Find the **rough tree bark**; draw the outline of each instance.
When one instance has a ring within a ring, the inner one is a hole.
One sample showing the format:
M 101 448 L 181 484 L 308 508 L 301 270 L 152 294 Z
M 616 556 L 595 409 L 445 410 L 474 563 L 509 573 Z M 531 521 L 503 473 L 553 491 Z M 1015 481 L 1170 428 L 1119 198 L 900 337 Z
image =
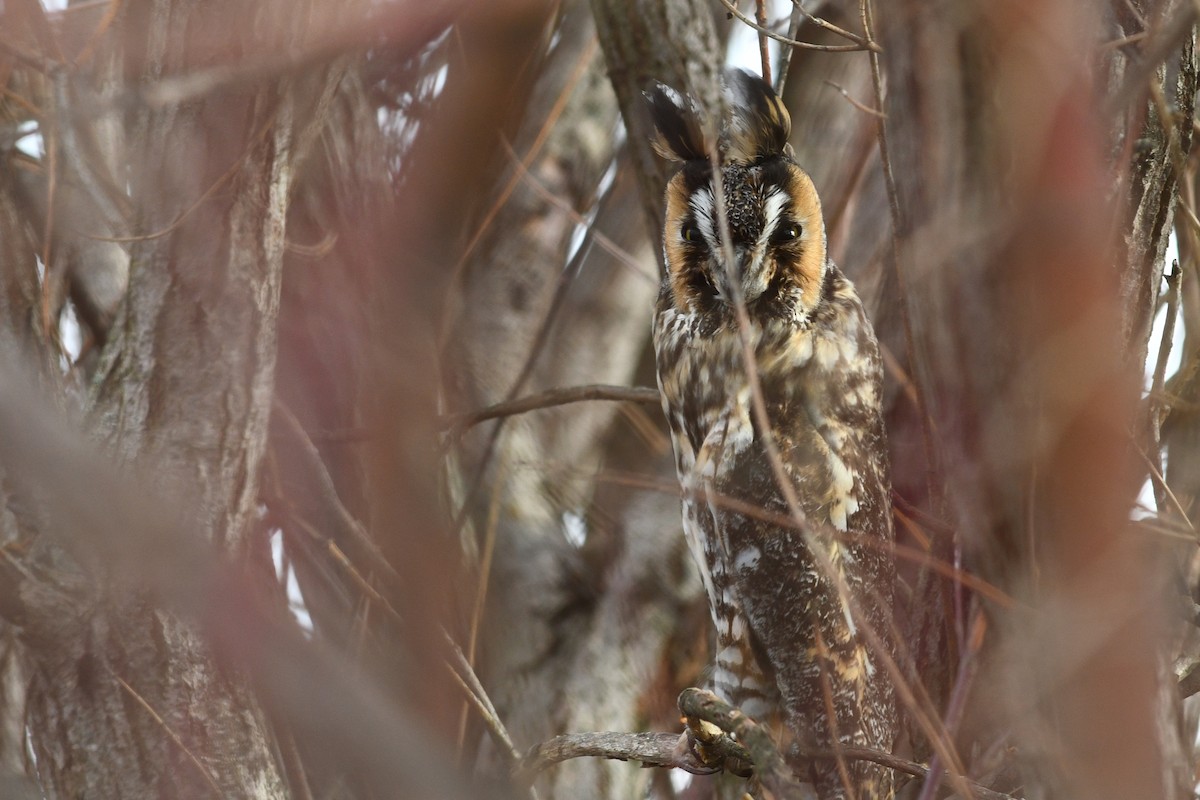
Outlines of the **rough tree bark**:
M 258 473 L 265 447 L 274 376 L 276 324 L 284 242 L 284 223 L 295 160 L 295 88 L 301 84 L 318 99 L 337 77 L 328 70 L 313 77 L 238 86 L 156 106 L 134 103 L 110 160 L 85 161 L 82 147 L 115 142 L 88 125 L 79 109 L 96 97 L 61 73 L 52 76 L 44 98 L 57 111 L 59 153 L 75 182 L 110 189 L 128 181 L 132 268 L 128 295 L 103 353 L 86 409 L 92 433 L 119 462 L 141 472 L 151 493 L 187 496 L 197 531 L 223 552 L 245 553 L 257 509 Z M 157 607 L 142 591 L 105 580 L 98 564 L 78 564 L 46 540 L 34 540 L 35 556 L 59 575 L 51 584 L 26 584 L 18 601 L 32 681 L 28 699 L 30 742 L 43 790 L 51 797 L 288 796 L 272 731 L 243 677 L 216 667 L 207 645 L 192 625 Z M 102 46 L 104 63 L 115 64 L 146 91 L 160 82 L 251 53 L 263 43 L 241 8 L 223 7 L 222 14 L 188 1 L 123 8 Z M 299 14 L 262 18 L 278 40 L 293 42 L 304 33 Z M 21 522 L 31 534 L 38 514 L 36 496 L 16 498 L 30 512 Z M 27 297 L 14 321 L 38 306 Z M 91 203 L 113 202 L 99 190 Z M 226 24 L 243 34 L 230 38 Z

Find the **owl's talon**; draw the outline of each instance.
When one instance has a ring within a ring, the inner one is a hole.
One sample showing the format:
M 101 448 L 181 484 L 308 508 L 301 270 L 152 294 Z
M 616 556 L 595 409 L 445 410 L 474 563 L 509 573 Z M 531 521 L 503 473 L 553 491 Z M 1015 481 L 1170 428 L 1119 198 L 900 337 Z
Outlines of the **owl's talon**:
M 674 749 L 674 766 L 692 774 L 701 775 L 710 775 L 722 771 L 720 764 L 708 764 L 701 752 L 697 750 L 693 734 L 689 729 L 685 729 L 680 735 Z

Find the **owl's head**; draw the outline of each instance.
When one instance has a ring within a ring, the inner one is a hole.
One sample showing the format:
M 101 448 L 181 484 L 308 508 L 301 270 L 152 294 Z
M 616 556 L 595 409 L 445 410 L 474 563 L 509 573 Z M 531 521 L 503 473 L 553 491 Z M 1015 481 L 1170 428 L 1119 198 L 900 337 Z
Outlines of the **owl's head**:
M 703 115 L 692 99 L 660 83 L 646 95 L 657 131 L 655 147 L 662 156 L 683 163 L 667 186 L 664 251 L 675 308 L 695 312 L 727 310 L 732 302 L 730 281 L 736 281 L 751 312 L 808 321 L 819 303 L 826 272 L 826 242 L 820 202 L 810 177 L 794 162 L 788 140 L 790 116 L 768 83 L 745 70 L 728 70 L 723 81 L 727 112 L 715 144 L 720 180 L 714 175 L 710 153 L 714 148 Z M 722 191 L 727 224 L 719 221 L 716 191 Z M 728 247 L 721 236 L 728 230 Z

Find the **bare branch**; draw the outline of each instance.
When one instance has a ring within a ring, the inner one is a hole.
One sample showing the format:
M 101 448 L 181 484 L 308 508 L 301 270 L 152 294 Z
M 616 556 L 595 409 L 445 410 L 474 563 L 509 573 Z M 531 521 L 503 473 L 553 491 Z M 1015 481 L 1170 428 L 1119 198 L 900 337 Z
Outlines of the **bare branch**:
M 579 402 L 600 400 L 658 405 L 661 401 L 658 389 L 646 387 L 630 387 L 594 384 L 555 389 L 486 407 L 480 410 L 444 417 L 443 421 L 447 429 L 461 431 L 488 420 L 517 415 L 531 411 Z
M 594 220 L 589 221 L 564 199 L 551 191 L 529 171 L 528 167 L 515 151 L 507 140 L 502 140 L 501 144 L 512 161 L 517 178 L 523 180 L 540 196 L 564 212 L 578 225 L 587 229 L 588 234 L 595 240 L 596 244 L 615 258 L 618 262 L 640 275 L 657 284 L 658 279 L 642 270 L 643 265 L 627 250 L 615 243 L 612 239 L 596 229 Z
M 731 0 L 720 0 L 730 14 L 761 34 L 788 46 L 803 49 L 828 52 L 849 52 L 869 50 L 879 52 L 878 45 L 864 41 L 860 44 L 844 45 L 823 45 L 800 41 L 774 32 L 759 24 L 739 10 Z
M 672 733 L 634 733 L 593 732 L 562 735 L 533 746 L 513 774 L 514 782 L 520 787 L 529 786 L 540 772 L 562 761 L 583 757 L 594 757 L 625 761 L 637 761 L 648 767 L 678 768 L 694 774 L 713 774 L 721 770 L 706 765 L 686 746 L 681 747 L 682 736 Z
M 335 484 L 318 450 L 299 421 L 281 401 L 276 401 L 272 410 L 282 422 L 290 438 L 294 441 L 303 460 L 309 484 L 331 512 L 331 518 L 337 522 L 342 541 L 353 546 L 352 554 L 361 558 L 382 577 L 387 578 L 393 586 L 400 582 L 399 576 L 359 521 L 354 517 L 341 501 Z
M 771 64 L 769 54 L 767 31 L 768 20 L 765 0 L 755 0 L 755 12 L 758 31 L 758 40 L 760 56 L 761 74 L 763 78 L 768 84 L 772 84 Z
M 514 762 L 519 761 L 521 757 L 495 708 L 472 667 L 457 644 L 447 632 L 443 631 L 443 636 L 449 655 L 447 663 L 459 679 L 470 700 L 475 702 L 482 718 L 492 734 L 505 749 Z
M 831 23 L 826 20 L 811 13 L 806 10 L 801 0 L 792 0 L 795 10 L 815 25 L 858 44 L 869 50 L 878 50 L 878 45 L 866 38 Z
M 837 91 L 853 106 L 859 110 L 880 119 L 886 118 L 886 114 L 880 110 L 869 107 L 854 99 L 844 87 L 830 80 L 826 79 L 824 83 Z

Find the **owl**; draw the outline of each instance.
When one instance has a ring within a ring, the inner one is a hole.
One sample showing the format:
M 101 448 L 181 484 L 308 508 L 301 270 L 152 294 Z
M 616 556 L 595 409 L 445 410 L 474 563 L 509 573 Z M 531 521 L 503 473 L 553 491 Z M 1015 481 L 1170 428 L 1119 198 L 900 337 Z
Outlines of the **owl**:
M 829 259 L 820 201 L 810 178 L 791 157 L 789 113 L 767 83 L 746 71 L 729 71 L 723 80 L 727 119 L 709 126 L 691 99 L 661 84 L 647 93 L 659 154 L 682 164 L 665 189 L 664 254 L 667 272 L 657 299 L 653 330 L 658 382 L 683 492 L 683 521 L 688 543 L 700 569 L 716 630 L 715 691 L 776 733 L 798 776 L 812 783 L 819 798 L 886 798 L 895 796 L 891 771 L 869 762 L 801 757 L 803 748 L 832 749 L 834 742 L 891 752 L 897 728 L 893 689 L 878 654 L 862 631 L 868 624 L 884 642 L 889 637 L 894 576 L 889 468 L 880 406 L 882 371 L 878 343 L 855 288 Z M 805 518 L 805 534 L 795 523 L 767 449 L 772 441 Z M 746 365 L 735 305 L 740 293 L 755 363 Z M 751 369 L 760 383 L 768 424 L 762 426 L 753 409 Z

